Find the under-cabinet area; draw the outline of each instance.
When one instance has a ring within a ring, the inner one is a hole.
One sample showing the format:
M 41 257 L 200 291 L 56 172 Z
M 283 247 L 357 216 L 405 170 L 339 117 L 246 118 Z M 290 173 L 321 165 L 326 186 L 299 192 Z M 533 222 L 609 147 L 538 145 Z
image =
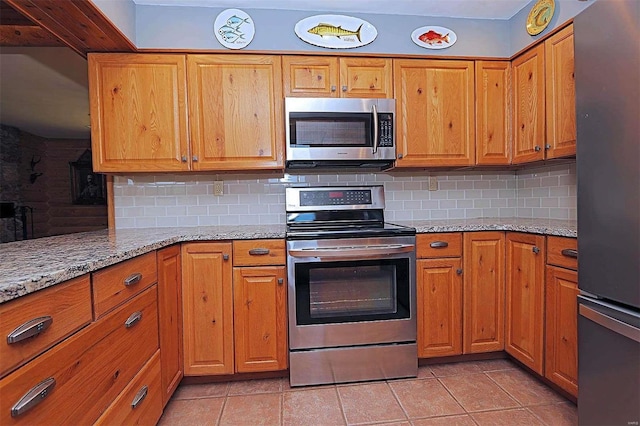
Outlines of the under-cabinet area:
M 286 247 L 282 238 L 238 240 L 187 240 L 161 247 L 21 297 L 13 297 L 0 305 L 0 326 L 7 339 L 1 346 L 0 415 L 3 424 L 136 423 L 155 423 L 184 376 L 206 377 L 249 378 L 260 372 L 278 372 L 283 376 L 288 368 Z M 445 361 L 448 357 L 506 351 L 519 363 L 570 395 L 577 396 L 576 300 L 577 294 L 577 246 L 575 238 L 507 231 L 419 232 L 416 245 L 417 333 L 418 358 Z

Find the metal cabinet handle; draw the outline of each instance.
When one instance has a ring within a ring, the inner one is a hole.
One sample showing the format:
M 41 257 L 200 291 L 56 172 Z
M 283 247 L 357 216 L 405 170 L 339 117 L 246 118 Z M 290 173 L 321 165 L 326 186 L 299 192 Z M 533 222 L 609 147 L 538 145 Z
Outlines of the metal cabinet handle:
M 44 316 L 32 319 L 19 326 L 7 335 L 7 343 L 10 344 L 16 343 L 38 335 L 45 330 L 52 324 L 53 318 L 50 316 Z
M 223 254 L 223 259 L 224 261 L 228 261 L 229 259 L 229 255 L 227 254 Z
M 197 162 L 198 161 L 198 157 L 197 156 L 193 156 L 192 159 L 193 162 Z
M 456 271 L 457 275 L 462 275 L 463 273 L 463 269 L 457 269 Z
M 550 144 L 546 144 L 545 147 L 546 151 L 547 150 L 551 149 L 551 145 Z
M 541 151 L 541 147 L 536 145 L 534 148 L 534 151 L 537 152 Z
M 138 311 L 131 314 L 131 315 L 125 322 L 125 326 L 126 328 L 130 328 L 140 321 L 142 318 L 142 312 Z
M 258 256 L 267 255 L 271 252 L 270 251 L 268 248 L 253 248 L 255 249 L 250 249 L 249 252 L 250 255 Z
M 400 152 L 397 156 L 398 159 L 402 159 L 403 158 L 403 154 L 401 153 Z
M 132 409 L 135 409 L 146 397 L 148 393 L 148 386 L 144 385 L 137 393 L 132 401 L 131 405 Z
M 181 157 L 181 161 L 184 163 L 188 162 L 187 161 L 187 157 L 188 156 L 184 155 Z
M 283 285 L 284 281 L 284 279 L 282 278 L 278 278 L 277 282 L 279 286 L 280 285 Z
M 536 246 L 535 245 L 532 249 L 532 251 L 534 254 L 538 254 L 540 251 L 540 249 Z
M 11 409 L 11 417 L 18 417 L 31 409 L 41 402 L 49 395 L 56 385 L 56 381 L 53 377 L 49 377 L 35 386 L 24 395 Z
M 448 242 L 444 241 L 435 241 L 431 243 L 430 242 L 430 247 L 433 248 L 444 248 L 448 247 Z
M 563 249 L 561 252 L 562 255 L 568 257 L 577 259 L 578 257 L 578 251 L 574 249 Z
M 345 92 L 347 92 L 347 86 L 345 85 L 342 86 L 342 91 Z
M 331 88 L 331 92 L 335 92 L 337 89 L 336 85 L 332 85 Z
M 134 273 L 127 277 L 124 281 L 124 285 L 127 286 L 131 286 L 136 284 L 140 282 L 142 278 L 142 274 L 140 273 Z

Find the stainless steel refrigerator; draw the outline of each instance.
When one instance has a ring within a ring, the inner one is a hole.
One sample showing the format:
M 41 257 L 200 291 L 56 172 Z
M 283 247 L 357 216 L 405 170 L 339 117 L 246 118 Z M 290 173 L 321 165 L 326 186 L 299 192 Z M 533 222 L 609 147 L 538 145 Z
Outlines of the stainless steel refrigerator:
M 579 424 L 584 425 L 637 425 L 640 420 L 640 27 L 640 0 L 597 0 L 574 19 L 577 132 L 577 163 L 579 286 L 581 293 L 578 299 L 578 379 L 579 389 L 578 402 Z

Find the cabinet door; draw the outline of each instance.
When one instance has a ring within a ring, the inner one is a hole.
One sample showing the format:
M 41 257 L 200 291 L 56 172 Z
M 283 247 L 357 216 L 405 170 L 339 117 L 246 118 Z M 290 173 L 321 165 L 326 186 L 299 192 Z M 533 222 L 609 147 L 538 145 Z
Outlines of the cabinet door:
M 340 89 L 342 97 L 365 98 L 393 98 L 392 60 L 379 58 L 340 58 Z
M 503 232 L 474 232 L 464 234 L 464 349 L 464 353 L 494 352 L 504 350 L 504 319 L 505 287 L 505 236 Z
M 511 148 L 512 144 L 511 125 L 511 65 L 509 61 L 475 61 L 476 93 L 476 165 L 507 165 L 511 163 Z
M 512 67 L 514 102 L 514 137 L 513 164 L 540 160 L 544 159 L 545 133 L 545 102 L 544 43 L 539 45 L 525 52 L 513 60 Z
M 274 267 L 248 267 L 234 268 L 234 323 L 236 372 L 245 372 L 274 371 L 286 369 L 288 356 L 287 343 L 286 275 L 286 270 L 284 266 Z
M 182 245 L 183 315 L 184 360 L 184 375 L 232 374 L 234 370 L 233 357 L 233 313 L 232 280 L 232 243 L 190 243 Z
M 571 394 L 577 397 L 578 390 L 577 373 L 578 358 L 577 347 L 577 299 L 578 293 L 577 272 L 547 265 L 546 282 L 546 309 L 545 376 Z
M 547 158 L 556 158 L 576 154 L 576 119 L 575 96 L 574 61 L 574 47 L 573 26 L 570 25 L 545 41 L 546 94 L 546 100 Z
M 422 358 L 462 354 L 462 262 L 460 258 L 451 258 L 449 259 L 430 259 L 417 261 L 417 316 L 418 320 L 417 331 L 418 356 Z
M 192 170 L 259 170 L 280 169 L 284 168 L 284 130 L 281 67 L 280 58 L 276 56 L 250 55 L 188 55 L 187 60 L 192 156 Z
M 339 76 L 338 65 L 338 58 L 334 57 L 310 56 L 282 56 L 283 87 L 285 96 L 290 97 L 338 97 L 339 93 L 337 89 Z
M 164 407 L 183 377 L 182 328 L 182 275 L 180 249 L 179 244 L 159 250 L 157 254 L 158 272 L 158 315 L 159 327 L 162 403 Z
M 127 54 L 89 54 L 88 59 L 93 169 L 97 172 L 136 172 L 181 171 L 188 170 L 188 141 L 186 95 L 185 55 Z
M 394 60 L 395 91 L 396 103 L 397 167 L 467 166 L 475 163 L 474 84 L 473 61 L 415 60 Z
M 507 268 L 506 295 L 506 341 L 505 350 L 510 354 L 537 373 L 543 376 L 543 354 L 544 346 L 543 342 L 544 326 L 544 245 L 545 241 L 544 236 L 538 235 L 515 233 L 507 233 L 507 252 L 506 256 Z

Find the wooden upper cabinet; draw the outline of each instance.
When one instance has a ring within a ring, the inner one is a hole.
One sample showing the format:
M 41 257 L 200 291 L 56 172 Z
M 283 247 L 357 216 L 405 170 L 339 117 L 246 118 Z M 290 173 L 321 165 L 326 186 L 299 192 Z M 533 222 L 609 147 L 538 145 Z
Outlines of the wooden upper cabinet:
M 282 85 L 280 57 L 261 55 L 187 55 L 187 59 L 192 156 L 192 170 L 257 170 L 280 169 L 284 168 L 284 131 Z
M 188 170 L 188 125 L 186 101 L 185 55 L 129 54 L 88 54 L 89 88 L 93 169 L 97 172 L 135 172 L 180 171 Z
M 397 167 L 469 166 L 475 163 L 475 119 L 474 65 L 473 61 L 454 60 L 419 60 L 394 60 L 396 108 Z
M 337 97 L 370 98 L 393 98 L 392 67 L 392 60 L 381 58 L 345 58 L 314 56 L 283 56 L 283 84 L 285 96 L 292 97 Z
M 506 335 L 505 350 L 525 365 L 539 374 L 543 376 L 544 352 L 544 309 L 545 255 L 545 236 L 508 232 L 506 243 Z
M 574 47 L 573 26 L 572 25 L 560 31 L 545 41 L 546 95 L 546 109 L 547 147 L 546 158 L 554 158 L 576 155 L 576 118 L 574 64 Z
M 545 92 L 544 43 L 539 45 L 525 52 L 513 60 L 512 67 L 514 102 L 514 123 L 513 164 L 522 163 L 544 159 L 545 135 Z
M 511 163 L 511 148 L 512 144 L 511 123 L 512 118 L 511 109 L 511 63 L 507 61 L 476 61 L 475 67 L 476 89 L 476 165 L 507 165 Z

